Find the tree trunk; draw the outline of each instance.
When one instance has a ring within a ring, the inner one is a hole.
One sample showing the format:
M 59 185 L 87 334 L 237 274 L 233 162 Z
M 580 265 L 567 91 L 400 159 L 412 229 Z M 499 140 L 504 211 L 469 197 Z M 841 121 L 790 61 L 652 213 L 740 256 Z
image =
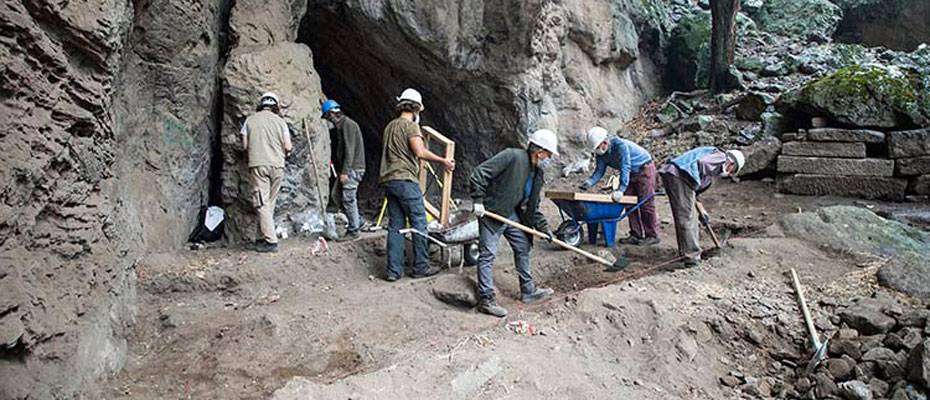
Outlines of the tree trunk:
M 710 83 L 711 92 L 715 94 L 722 93 L 737 86 L 737 79 L 730 72 L 730 66 L 733 62 L 736 39 L 736 16 L 740 7 L 740 0 L 710 0 L 712 15 Z

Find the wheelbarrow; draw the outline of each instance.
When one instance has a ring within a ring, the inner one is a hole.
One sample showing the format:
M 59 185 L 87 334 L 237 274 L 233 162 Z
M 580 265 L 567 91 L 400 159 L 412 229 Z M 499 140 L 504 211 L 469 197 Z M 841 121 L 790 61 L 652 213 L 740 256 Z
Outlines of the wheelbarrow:
M 479 252 L 478 244 L 479 232 L 478 220 L 469 212 L 461 211 L 454 214 L 452 220 L 448 226 L 429 227 L 427 239 L 430 243 L 439 247 L 442 254 L 442 259 L 451 266 L 451 246 L 461 246 L 461 266 L 465 265 L 472 266 L 477 264 Z M 410 235 L 424 235 L 412 228 L 407 228 L 400 231 L 409 241 Z
M 590 244 L 596 244 L 599 232 L 603 231 L 604 243 L 608 248 L 615 245 L 617 224 L 654 197 L 654 193 L 639 200 L 634 196 L 623 196 L 619 202 L 614 202 L 610 195 L 585 193 L 557 192 L 546 192 L 546 197 L 552 200 L 558 208 L 563 222 L 559 226 L 555 233 L 558 238 L 573 246 L 579 246 L 583 239 L 582 224 L 587 224 L 588 239 Z

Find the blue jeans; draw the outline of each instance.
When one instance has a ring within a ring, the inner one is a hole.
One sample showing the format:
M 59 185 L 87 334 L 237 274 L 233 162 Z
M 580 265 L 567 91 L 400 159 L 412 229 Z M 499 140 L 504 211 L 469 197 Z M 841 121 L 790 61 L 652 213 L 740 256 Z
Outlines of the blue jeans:
M 404 228 L 408 219 L 412 228 L 427 234 L 426 210 L 423 201 L 423 195 L 417 183 L 412 181 L 398 180 L 394 180 L 383 183 L 388 203 L 387 209 L 389 218 L 387 241 L 387 276 L 400 278 L 404 271 L 404 237 L 399 231 Z M 414 260 L 413 269 L 414 273 L 423 273 L 429 269 L 428 258 L 427 239 L 423 236 L 411 233 L 413 245 Z
M 530 240 L 524 232 L 505 224 L 486 218 L 481 218 L 479 224 L 479 254 L 477 270 L 478 278 L 478 293 L 480 298 L 484 300 L 493 300 L 495 296 L 493 281 L 493 264 L 495 260 L 501 235 L 507 239 L 514 253 L 514 262 L 519 278 L 521 293 L 528 294 L 535 291 L 535 285 L 529 270 L 529 254 L 532 246 Z M 512 216 L 510 220 L 516 220 L 516 216 Z

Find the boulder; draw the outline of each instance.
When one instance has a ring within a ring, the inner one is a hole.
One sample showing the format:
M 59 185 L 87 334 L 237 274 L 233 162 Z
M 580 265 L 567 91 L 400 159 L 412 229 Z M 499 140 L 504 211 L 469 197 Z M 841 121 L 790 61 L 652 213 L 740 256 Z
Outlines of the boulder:
M 871 307 L 861 306 L 857 305 L 842 311 L 839 314 L 843 322 L 855 329 L 864 335 L 871 335 L 885 333 L 889 331 L 895 326 L 896 322 L 894 319 L 884 314 L 879 310 Z
M 478 303 L 475 285 L 471 280 L 461 275 L 455 274 L 446 274 L 434 280 L 432 284 L 431 292 L 438 300 L 456 307 L 469 308 L 475 307 Z
M 922 336 L 922 330 L 918 328 L 912 327 L 907 327 L 900 331 L 899 334 L 902 339 L 902 343 L 905 349 L 910 350 L 912 349 L 921 343 L 923 339 Z
M 898 317 L 898 323 L 904 327 L 913 327 L 920 328 L 925 327 L 930 319 L 930 309 L 917 309 L 915 310 L 911 310 L 904 313 Z
M 920 385 L 926 390 L 930 390 L 930 338 L 925 340 L 909 352 L 907 360 L 907 378 L 912 381 Z
M 777 171 L 783 173 L 796 173 L 826 175 L 855 176 L 884 177 L 892 177 L 895 163 L 891 160 L 879 159 L 855 159 L 833 158 L 801 157 L 783 155 L 778 157 L 777 164 Z
M 907 192 L 912 194 L 921 195 L 930 195 L 930 174 L 912 178 L 909 182 L 907 188 Z
M 879 376 L 887 380 L 894 380 L 903 377 L 905 372 L 903 359 L 902 361 L 896 353 L 889 349 L 882 347 L 877 347 L 866 352 L 862 357 L 862 361 L 869 361 L 875 363 L 875 369 L 879 372 Z
M 874 397 L 879 398 L 884 398 L 888 392 L 890 387 L 888 383 L 884 381 L 877 378 L 873 378 L 868 381 L 868 384 Z
M 930 299 L 930 264 L 928 264 L 928 256 L 909 255 L 903 255 L 890 260 L 879 270 L 878 275 L 879 283 L 886 287 L 890 287 L 916 297 L 926 299 Z
M 752 93 L 752 92 L 745 95 L 736 106 L 735 113 L 738 119 L 749 121 L 753 121 L 762 122 L 762 115 L 766 110 L 767 107 L 774 102 L 774 99 L 769 95 L 761 93 Z
M 854 363 L 841 358 L 832 358 L 824 361 L 824 366 L 833 378 L 839 381 L 844 381 L 852 377 Z
M 860 142 L 877 144 L 885 142 L 886 135 L 882 132 L 873 130 L 861 129 L 820 128 L 807 129 L 807 140 L 829 142 Z
M 802 174 L 795 174 L 796 175 L 779 176 L 776 182 L 776 191 L 783 193 L 820 196 L 827 195 L 855 197 L 869 199 L 877 199 L 900 200 L 904 198 L 909 181 L 903 179 L 880 177 L 847 176 Z
M 858 380 L 854 380 L 838 384 L 838 390 L 843 397 L 849 400 L 873 400 L 873 394 L 871 388 L 863 382 Z
M 871 47 L 882 47 L 902 51 L 913 51 L 923 43 L 930 43 L 930 24 L 925 23 L 930 12 L 930 3 L 923 0 L 837 0 L 833 2 L 843 9 L 843 18 L 838 26 L 835 37 L 837 41 L 848 43 L 859 43 Z
M 841 18 L 841 8 L 826 0 L 768 0 L 761 3 L 763 5 L 750 15 L 757 23 L 760 29 L 769 32 L 788 35 L 798 35 L 806 38 L 815 37 L 821 40 L 830 40 Z
M 782 147 L 781 155 L 815 157 L 859 158 L 866 158 L 866 147 L 864 143 L 815 142 L 811 141 L 805 142 L 791 142 L 785 143 Z
M 860 350 L 860 343 L 856 340 L 836 338 L 830 341 L 828 350 L 830 356 L 837 357 L 844 355 L 856 360 L 860 359 L 862 354 Z
M 930 124 L 930 101 L 925 97 L 930 95 L 916 72 L 901 73 L 878 66 L 853 65 L 839 70 L 827 76 L 811 81 L 802 87 L 785 93 L 779 98 L 778 109 L 799 112 L 812 115 L 821 115 L 843 124 L 859 127 L 887 128 L 925 126 Z
M 822 372 L 815 375 L 813 381 L 813 389 L 815 394 L 820 398 L 826 398 L 835 394 L 838 392 L 838 388 L 832 377 L 825 373 Z
M 743 176 L 763 171 L 771 168 L 781 150 L 781 143 L 779 139 L 775 137 L 767 137 L 747 147 L 741 149 L 746 157 L 746 163 L 738 175 Z
M 895 160 L 895 176 L 907 176 L 930 175 L 930 156 L 922 156 L 924 157 L 901 158 Z
M 888 141 L 889 155 L 893 158 L 916 157 L 926 156 L 930 155 L 930 128 L 925 129 L 920 129 L 904 131 L 897 131 L 888 133 Z

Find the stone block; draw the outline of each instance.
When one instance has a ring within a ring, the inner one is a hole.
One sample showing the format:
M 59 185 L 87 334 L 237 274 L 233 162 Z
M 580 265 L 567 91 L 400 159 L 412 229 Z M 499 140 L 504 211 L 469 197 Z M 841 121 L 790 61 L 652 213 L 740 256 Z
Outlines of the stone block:
M 888 134 L 889 155 L 893 158 L 918 157 L 930 155 L 930 128 L 913 130 L 892 132 Z
M 921 195 L 930 195 L 930 175 L 921 175 L 910 180 L 907 191 L 912 194 Z
M 877 199 L 900 200 L 904 198 L 907 180 L 903 179 L 879 177 L 843 176 L 798 174 L 779 177 L 776 184 L 777 190 L 782 193 L 805 195 L 830 195 L 854 197 L 869 199 Z
M 783 173 L 800 173 L 826 175 L 855 176 L 865 176 L 888 177 L 892 176 L 894 171 L 894 161 L 881 159 L 860 159 L 826 158 L 787 156 L 778 156 L 777 171 Z
M 925 156 L 923 157 L 900 158 L 895 161 L 896 165 L 895 175 L 900 176 L 913 176 L 930 174 L 930 156 Z
M 782 155 L 818 157 L 866 158 L 866 147 L 864 143 L 858 142 L 788 142 L 783 145 L 782 150 Z
M 836 142 L 853 142 L 876 143 L 883 143 L 885 140 L 885 135 L 883 132 L 861 129 L 820 128 L 816 128 L 807 130 L 807 139 L 813 141 Z

